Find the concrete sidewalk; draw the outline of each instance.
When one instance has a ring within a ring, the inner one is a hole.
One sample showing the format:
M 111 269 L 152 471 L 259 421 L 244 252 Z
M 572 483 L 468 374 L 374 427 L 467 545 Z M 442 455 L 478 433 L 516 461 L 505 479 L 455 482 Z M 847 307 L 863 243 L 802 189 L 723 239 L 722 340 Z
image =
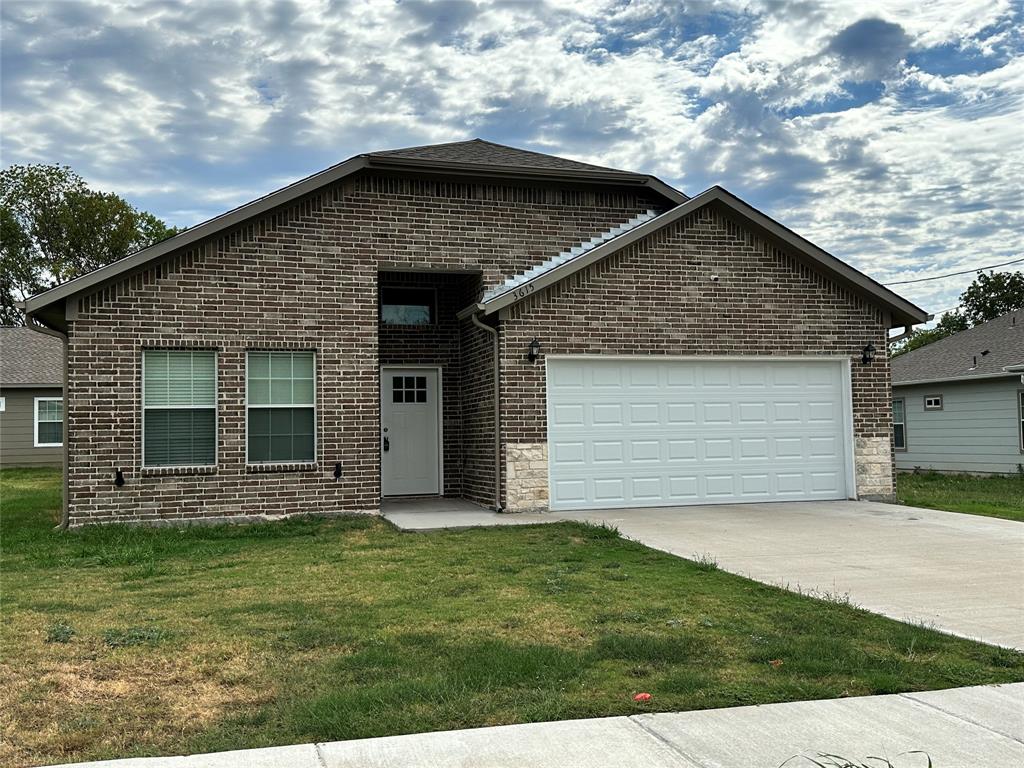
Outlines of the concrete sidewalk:
M 341 768 L 581 768 L 592 766 L 623 768 L 777 768 L 793 756 L 832 753 L 860 762 L 871 756 L 890 758 L 896 768 L 926 766 L 924 755 L 904 753 L 918 749 L 930 755 L 935 768 L 1011 768 L 1024 764 L 1024 683 L 918 693 L 803 702 L 711 710 L 505 726 L 178 757 L 139 759 L 75 764 L 81 768 Z M 806 768 L 814 764 L 800 757 L 785 764 L 793 768 Z

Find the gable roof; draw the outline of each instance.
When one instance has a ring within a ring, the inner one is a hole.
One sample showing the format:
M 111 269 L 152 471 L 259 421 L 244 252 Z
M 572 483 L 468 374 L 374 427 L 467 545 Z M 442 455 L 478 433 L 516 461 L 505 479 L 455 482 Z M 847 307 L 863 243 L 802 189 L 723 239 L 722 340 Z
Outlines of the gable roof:
M 986 322 L 893 358 L 890 362 L 893 386 L 942 381 L 968 380 L 1024 374 L 1024 309 L 1018 309 Z
M 928 313 L 754 208 L 720 186 L 714 186 L 681 204 L 568 260 L 552 259 L 545 263 L 547 268 L 538 271 L 528 280 L 518 282 L 513 290 L 503 291 L 459 312 L 461 317 L 476 312 L 491 314 L 520 301 L 539 290 L 563 279 L 707 205 L 716 203 L 724 206 L 759 231 L 780 242 L 805 259 L 817 270 L 836 282 L 870 298 L 873 302 L 891 313 L 891 328 L 924 322 L 929 318 Z
M 569 159 L 494 143 L 478 138 L 472 140 L 379 151 L 368 153 L 369 157 L 433 161 L 451 163 L 590 172 L 631 173 L 617 169 L 585 163 Z
M 35 316 L 46 325 L 62 327 L 64 311 L 54 312 L 54 305 L 143 268 L 177 250 L 186 248 L 239 225 L 250 219 L 290 203 L 362 170 L 407 171 L 449 176 L 536 180 L 639 187 L 648 189 L 675 205 L 687 200 L 687 196 L 651 175 L 611 169 L 474 139 L 469 141 L 360 154 L 345 161 L 185 230 L 174 236 L 28 299 L 23 306 L 27 316 Z
M 23 327 L 0 327 L 0 386 L 9 387 L 54 386 L 63 387 L 63 344 L 58 338 Z

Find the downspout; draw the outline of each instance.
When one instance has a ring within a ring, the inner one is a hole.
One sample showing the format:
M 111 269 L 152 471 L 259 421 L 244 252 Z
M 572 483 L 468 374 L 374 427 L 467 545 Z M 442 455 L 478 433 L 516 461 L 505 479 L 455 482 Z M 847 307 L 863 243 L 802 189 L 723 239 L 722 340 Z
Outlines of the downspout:
M 493 365 L 494 435 L 494 470 L 495 474 L 494 507 L 497 512 L 501 512 L 501 460 L 500 415 L 500 352 L 498 330 L 480 321 L 480 313 L 476 312 L 470 316 L 473 324 L 490 334 L 493 341 Z
M 27 326 L 35 331 L 58 338 L 62 341 L 63 349 L 63 369 L 62 373 L 63 387 L 62 391 L 63 413 L 63 493 L 61 522 L 57 528 L 59 530 L 67 530 L 69 525 L 69 416 L 67 407 L 69 378 L 68 371 L 68 339 L 67 335 L 56 330 L 45 326 L 30 315 L 26 315 Z

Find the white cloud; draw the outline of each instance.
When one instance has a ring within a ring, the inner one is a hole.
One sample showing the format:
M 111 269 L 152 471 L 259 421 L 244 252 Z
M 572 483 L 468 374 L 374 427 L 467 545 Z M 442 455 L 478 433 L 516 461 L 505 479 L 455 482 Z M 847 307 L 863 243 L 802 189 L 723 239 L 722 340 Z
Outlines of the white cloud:
M 117 190 L 177 224 L 191 224 L 360 151 L 478 136 L 609 165 L 653 172 L 693 193 L 715 182 L 723 184 L 832 252 L 883 281 L 1007 260 L 1018 252 L 1024 217 L 1018 191 L 1024 168 L 1019 136 L 1024 107 L 1024 66 L 1020 7 L 1006 0 L 958 1 L 740 2 L 561 0 L 538 3 L 317 0 L 310 2 L 9 2 L 2 5 L 3 162 L 67 162 L 102 187 Z M 951 305 L 969 278 L 901 287 L 903 294 L 935 310 Z

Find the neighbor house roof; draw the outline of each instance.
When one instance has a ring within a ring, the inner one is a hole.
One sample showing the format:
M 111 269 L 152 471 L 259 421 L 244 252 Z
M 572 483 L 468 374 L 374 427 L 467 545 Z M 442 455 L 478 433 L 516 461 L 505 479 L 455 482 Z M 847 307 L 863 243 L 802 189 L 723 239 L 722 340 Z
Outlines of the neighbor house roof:
M 59 338 L 22 327 L 0 327 L 0 387 L 63 386 L 63 345 Z
M 967 380 L 1024 374 L 1024 309 L 1018 309 L 966 330 L 898 356 L 891 360 L 892 381 L 894 386 L 942 381 Z
M 491 314 L 520 301 L 539 290 L 561 280 L 598 261 L 658 231 L 685 216 L 710 204 L 722 205 L 733 215 L 743 220 L 755 230 L 778 242 L 830 279 L 867 297 L 891 313 L 890 328 L 924 322 L 929 318 L 927 312 L 770 218 L 721 187 L 715 186 L 673 208 L 638 225 L 620 228 L 624 231 L 588 249 L 577 248 L 571 258 L 555 257 L 521 277 L 511 279 L 479 303 L 463 309 L 459 314 L 463 316 L 476 312 Z
M 33 297 L 25 301 L 25 312 L 52 327 L 64 328 L 65 320 L 61 302 L 142 269 L 171 253 L 216 236 L 252 218 L 288 204 L 321 188 L 363 170 L 419 172 L 450 177 L 524 179 L 639 187 L 648 189 L 671 204 L 687 201 L 687 196 L 651 175 L 617 170 L 474 139 L 469 141 L 360 154 L 329 168 L 188 229 L 172 237 Z

